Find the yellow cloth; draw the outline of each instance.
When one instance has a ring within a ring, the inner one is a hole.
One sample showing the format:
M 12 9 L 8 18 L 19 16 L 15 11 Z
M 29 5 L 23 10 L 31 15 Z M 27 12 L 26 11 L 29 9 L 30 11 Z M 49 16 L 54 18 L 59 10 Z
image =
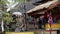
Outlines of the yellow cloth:
M 34 32 L 7 32 L 4 34 L 34 34 Z

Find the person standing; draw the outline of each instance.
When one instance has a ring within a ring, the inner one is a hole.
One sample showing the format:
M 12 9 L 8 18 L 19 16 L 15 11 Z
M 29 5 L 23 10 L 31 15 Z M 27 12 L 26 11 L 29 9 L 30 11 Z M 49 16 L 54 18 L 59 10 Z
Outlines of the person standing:
M 15 32 L 24 32 L 26 28 L 25 29 L 24 17 L 23 16 L 19 16 L 15 19 L 17 20 Z

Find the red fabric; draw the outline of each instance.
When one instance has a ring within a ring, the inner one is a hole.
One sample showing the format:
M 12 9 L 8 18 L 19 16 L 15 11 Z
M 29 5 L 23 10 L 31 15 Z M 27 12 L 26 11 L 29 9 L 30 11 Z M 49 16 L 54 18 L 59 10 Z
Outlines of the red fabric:
M 58 19 L 60 19 L 60 14 L 56 14 L 52 16 L 55 17 Z
M 46 11 L 44 15 L 44 18 L 48 18 L 48 14 L 50 14 L 50 12 Z
M 47 12 L 45 12 L 44 17 L 45 18 L 47 18 Z

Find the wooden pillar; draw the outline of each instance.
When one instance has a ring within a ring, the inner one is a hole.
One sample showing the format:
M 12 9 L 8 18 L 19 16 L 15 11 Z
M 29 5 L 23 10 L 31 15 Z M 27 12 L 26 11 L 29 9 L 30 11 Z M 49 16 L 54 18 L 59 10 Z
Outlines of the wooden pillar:
M 37 28 L 36 26 L 37 24 L 37 17 L 36 19 L 37 15 L 38 14 L 34 14 L 34 27 Z

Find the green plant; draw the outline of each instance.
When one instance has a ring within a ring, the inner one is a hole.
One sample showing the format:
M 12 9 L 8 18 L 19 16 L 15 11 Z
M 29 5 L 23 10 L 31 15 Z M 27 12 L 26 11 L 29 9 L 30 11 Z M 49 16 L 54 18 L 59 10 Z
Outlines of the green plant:
M 3 12 L 3 21 L 7 23 L 5 24 L 10 24 L 8 23 L 12 22 L 13 18 L 12 17 L 9 13 L 5 12 Z
M 1 0 L 0 3 L 0 4 L 5 5 L 9 4 L 9 6 L 12 2 L 12 5 L 17 2 L 21 3 L 21 2 L 25 1 L 24 0 L 9 0 L 10 1 L 6 0 Z M 26 1 L 29 2 L 31 0 L 25 0 Z

